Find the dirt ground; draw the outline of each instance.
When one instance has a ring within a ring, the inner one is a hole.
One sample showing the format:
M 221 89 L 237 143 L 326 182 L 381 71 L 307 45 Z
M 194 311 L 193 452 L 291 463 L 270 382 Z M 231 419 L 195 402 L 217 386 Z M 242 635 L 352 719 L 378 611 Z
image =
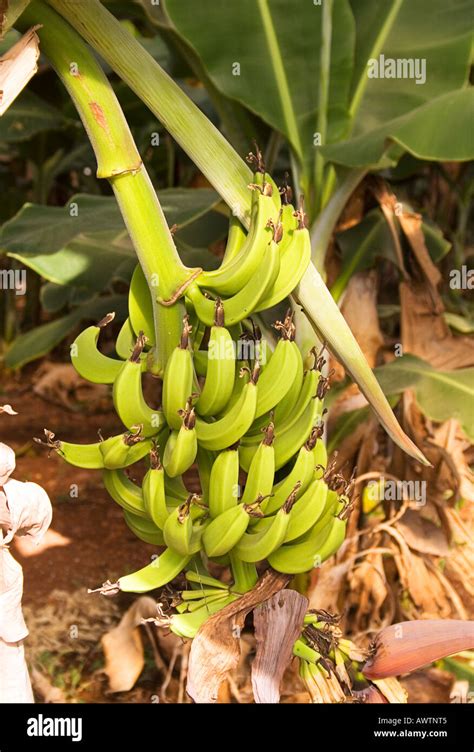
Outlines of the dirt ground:
M 83 470 L 67 464 L 53 452 L 48 458 L 48 450 L 34 443 L 32 437 L 41 437 L 45 426 L 65 440 L 78 443 L 96 442 L 99 428 L 105 436 L 119 433 L 121 426 L 112 410 L 91 415 L 70 412 L 37 396 L 32 390 L 24 391 L 22 386 L 13 382 L 2 388 L 1 400 L 10 402 L 20 415 L 2 421 L 0 439 L 10 444 L 17 454 L 17 466 L 14 476 L 17 480 L 37 482 L 45 488 L 53 504 L 53 519 L 50 531 L 42 545 L 36 550 L 23 540 L 20 546 L 14 545 L 15 555 L 23 566 L 25 579 L 24 604 L 41 604 L 54 589 L 73 591 L 79 588 L 97 587 L 106 579 L 114 579 L 147 563 L 156 549 L 138 540 L 124 523 L 120 507 L 109 497 L 102 484 L 100 471 Z

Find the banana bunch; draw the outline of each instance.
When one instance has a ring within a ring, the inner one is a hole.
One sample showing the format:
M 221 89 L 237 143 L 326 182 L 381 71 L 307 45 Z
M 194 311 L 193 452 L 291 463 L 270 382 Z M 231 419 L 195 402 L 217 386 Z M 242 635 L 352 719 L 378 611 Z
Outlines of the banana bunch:
M 106 356 L 97 349 L 100 333 L 113 321 L 113 313 L 81 333 L 71 347 L 72 362 L 84 379 L 112 385 L 114 407 L 124 427 L 124 432 L 85 446 L 58 440 L 53 432 L 45 430 L 47 447 L 78 467 L 102 470 L 106 490 L 123 511 L 125 524 L 142 540 L 165 549 L 143 568 L 118 579 L 119 590 L 141 593 L 162 587 L 183 572 L 190 578 L 198 570 L 200 590 L 183 596 L 173 623 L 183 636 L 190 636 L 200 620 L 256 585 L 258 562 L 266 561 L 277 571 L 292 574 L 306 572 L 335 553 L 344 539 L 349 504 L 347 490 L 328 468 L 323 436 L 323 402 L 329 381 L 322 373 L 325 358 L 315 352 L 304 360 L 295 340 L 295 327 L 291 311 L 273 325 L 279 338 L 276 344 L 268 342 L 250 317 L 283 301 L 298 284 L 310 260 L 310 241 L 303 207 L 294 208 L 289 187 L 278 190 L 258 156 L 251 158 L 256 167 L 252 190 L 252 215 L 248 233 L 233 216 L 223 261 L 218 270 L 196 274 L 173 301 L 156 299 L 166 309 L 180 297 L 186 308 L 179 341 L 166 341 L 168 356 L 160 377 L 151 369 L 156 339 L 156 314 L 147 281 L 139 265 L 134 272 L 129 291 L 129 316 L 118 333 L 114 356 Z M 203 582 L 208 576 L 207 564 L 213 561 L 231 568 L 233 589 Z M 146 403 L 141 378 L 146 371 L 155 376 L 157 409 Z M 199 474 L 201 493 L 189 493 L 185 475 L 196 462 Z M 144 458 L 148 462 L 141 485 L 132 480 L 128 468 Z M 168 336 L 167 327 L 160 327 L 161 336 Z
M 330 703 L 363 702 L 373 693 L 378 696 L 377 702 L 406 703 L 406 693 L 396 679 L 377 680 L 372 683 L 363 675 L 362 669 L 369 653 L 359 648 L 350 640 L 344 637 L 339 625 L 339 617 L 324 611 L 309 611 L 305 616 L 301 635 L 294 644 L 293 653 L 299 660 L 299 674 L 310 696 L 312 703 Z

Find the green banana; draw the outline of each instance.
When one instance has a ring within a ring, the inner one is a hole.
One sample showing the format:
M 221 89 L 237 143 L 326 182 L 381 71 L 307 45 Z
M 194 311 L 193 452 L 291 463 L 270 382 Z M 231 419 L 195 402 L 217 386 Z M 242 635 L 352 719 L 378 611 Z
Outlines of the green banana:
M 254 420 L 257 397 L 257 384 L 259 372 L 258 366 L 250 373 L 248 381 L 243 388 L 240 396 L 236 403 L 219 419 L 212 423 L 207 423 L 198 416 L 196 420 L 196 432 L 199 443 L 205 448 L 218 451 L 235 444 L 248 429 Z
M 278 470 L 284 466 L 307 440 L 318 417 L 321 410 L 321 402 L 316 399 L 310 399 L 309 403 L 302 415 L 294 420 L 289 421 L 288 424 L 275 430 L 274 451 L 275 449 L 275 470 Z M 252 459 L 258 448 L 252 438 L 252 443 L 247 443 L 246 437 L 243 438 L 239 451 L 240 463 L 244 470 L 248 471 Z
M 195 499 L 195 495 L 191 494 L 185 502 L 170 513 L 164 524 L 163 531 L 164 539 L 167 546 L 177 552 L 183 555 L 191 555 L 197 552 L 192 550 L 193 528 L 193 523 L 190 511 L 191 505 Z
M 273 444 L 274 440 L 274 425 L 270 423 L 265 432 L 264 436 L 253 457 L 250 463 L 244 491 L 241 501 L 245 504 L 249 504 L 259 496 L 264 497 L 266 501 L 262 501 L 261 508 L 262 512 L 266 511 L 267 502 L 273 488 L 275 469 L 275 453 Z
M 163 464 L 166 474 L 172 478 L 181 475 L 190 468 L 196 457 L 198 445 L 197 444 L 197 435 L 195 425 L 196 420 L 194 409 L 188 404 L 185 410 L 181 410 L 182 424 L 180 429 L 171 433 L 166 444 L 163 459 Z
M 237 446 L 233 446 L 219 453 L 213 463 L 210 475 L 209 488 L 209 513 L 212 518 L 216 518 L 226 510 L 237 505 L 239 494 L 239 455 Z
M 296 342 L 292 342 L 291 344 L 294 351 L 297 364 L 296 371 L 289 389 L 279 403 L 275 406 L 274 413 L 274 423 L 280 425 L 291 413 L 298 399 L 303 385 L 304 371 L 304 366 L 302 357 L 300 351 Z
M 314 443 L 311 436 L 300 449 L 293 467 L 286 477 L 273 487 L 272 495 L 269 499 L 265 511 L 266 514 L 272 514 L 280 508 L 296 484 L 300 482 L 299 494 L 302 495 L 306 490 L 310 484 L 313 477 L 315 462 L 313 452 Z
M 142 484 L 143 502 L 144 507 L 149 516 L 162 531 L 169 515 L 169 511 L 166 504 L 165 485 L 165 473 L 159 457 L 157 445 L 153 445 L 150 452 L 150 467 L 144 476 Z
M 198 444 L 198 447 L 196 457 L 196 461 L 200 482 L 202 499 L 204 504 L 209 505 L 209 496 L 210 480 L 212 469 L 215 459 L 215 453 L 207 450 Z
M 181 555 L 168 547 L 161 555 L 157 557 L 149 564 L 133 573 L 124 576 L 119 579 L 117 585 L 121 591 L 138 593 L 147 592 L 162 587 L 171 581 L 183 570 L 190 560 L 191 556 L 187 555 Z
M 306 220 L 304 212 L 301 208 L 295 214 L 298 218 L 298 227 L 293 233 L 291 241 L 286 249 L 281 253 L 279 273 L 272 287 L 259 302 L 255 310 L 256 312 L 273 307 L 283 300 L 296 288 L 304 274 L 310 262 L 311 256 L 311 245 L 310 236 L 305 224 Z
M 245 593 L 252 589 L 256 584 L 258 580 L 258 575 L 256 567 L 254 563 L 242 561 L 236 553 L 235 547 L 229 554 L 230 564 L 234 583 L 232 587 L 233 592 Z
M 278 512 L 276 514 L 267 528 L 258 532 L 244 533 L 235 548 L 235 553 L 242 561 L 253 563 L 265 559 L 274 551 L 280 547 L 284 540 L 287 532 L 292 508 L 296 500 L 296 489 L 294 489 Z
M 292 344 L 295 334 L 292 312 L 288 312 L 284 322 L 276 322 L 274 326 L 280 333 L 281 337 L 273 353 L 270 361 L 263 370 L 259 380 L 255 419 L 268 412 L 284 398 L 297 374 L 298 370 L 298 359 Z
M 333 514 L 333 508 L 329 508 L 308 533 L 302 536 L 301 540 L 283 545 L 268 557 L 269 563 L 275 570 L 289 574 L 296 574 L 305 572 L 319 565 L 335 552 L 340 546 L 344 539 L 347 520 Z M 344 515 L 343 511 L 339 513 Z
M 203 585 L 214 588 L 220 588 L 226 591 L 228 590 L 228 586 L 224 583 L 219 580 L 208 575 L 206 575 L 196 572 L 191 569 L 186 571 L 185 576 L 186 580 L 192 583 L 200 586 L 201 589 Z
M 225 511 L 209 523 L 202 536 L 202 541 L 204 549 L 208 557 L 219 557 L 228 553 L 237 543 L 247 528 L 251 516 L 261 516 L 259 505 L 260 499 L 250 505 L 240 504 Z
M 247 238 L 247 232 L 236 216 L 232 214 L 230 216 L 228 237 L 222 261 L 222 266 L 226 265 L 238 255 Z
M 106 489 L 113 500 L 117 503 L 125 510 L 138 517 L 146 518 L 150 515 L 145 503 L 144 495 L 141 488 L 131 481 L 123 470 L 103 469 L 103 481 Z
M 203 416 L 215 415 L 223 410 L 230 398 L 233 390 L 235 377 L 235 359 L 234 342 L 229 332 L 224 325 L 224 308 L 220 299 L 217 299 L 215 306 L 215 318 L 214 325 L 211 329 L 208 344 L 208 363 L 205 382 L 196 405 L 196 412 Z
M 129 429 L 133 426 L 143 425 L 142 435 L 146 437 L 155 435 L 164 425 L 165 421 L 162 411 L 150 408 L 144 399 L 141 380 L 142 368 L 140 359 L 146 342 L 146 337 L 140 331 L 133 350 L 128 360 L 122 366 L 115 380 L 113 388 L 113 400 L 116 411 L 123 424 Z
M 289 517 L 289 521 L 283 542 L 286 543 L 294 540 L 305 534 L 320 518 L 324 512 L 328 492 L 327 485 L 321 480 L 314 480 L 307 490 L 295 503 Z
M 180 410 L 184 409 L 193 389 L 193 381 L 194 373 L 192 353 L 189 347 L 189 337 L 191 329 L 186 315 L 183 322 L 183 329 L 180 343 L 173 351 L 166 365 L 163 379 L 162 396 L 162 406 L 168 425 L 175 430 L 179 430 L 181 426 Z
M 156 345 L 152 302 L 148 285 L 140 264 L 137 264 L 133 273 L 130 285 L 128 301 L 129 318 L 131 326 L 136 336 L 140 332 L 144 332 L 150 347 Z
M 165 542 L 162 531 L 150 520 L 136 515 L 124 509 L 124 518 L 127 525 L 132 532 L 141 540 L 147 543 L 158 546 L 163 546 Z
M 271 222 L 275 216 L 275 207 L 271 196 L 263 192 L 260 186 L 254 185 L 254 197 L 251 222 L 249 232 L 241 249 L 234 257 L 221 265 L 216 271 L 202 272 L 196 282 L 199 286 L 222 295 L 234 295 L 241 290 L 258 270 L 263 261 L 265 254 L 266 247 L 270 242 L 272 238 Z
M 260 300 L 273 285 L 278 274 L 280 265 L 280 258 L 277 244 L 273 240 L 266 247 L 261 263 L 248 281 L 235 295 L 224 300 L 225 313 L 227 327 L 235 324 L 248 317 L 256 308 Z M 208 326 L 212 326 L 214 322 L 214 301 L 205 296 L 196 281 L 186 289 L 186 296 L 194 307 L 199 318 Z
M 97 343 L 101 330 L 111 322 L 115 318 L 115 313 L 108 313 L 96 326 L 90 326 L 80 333 L 71 346 L 70 350 L 71 356 L 71 361 L 78 374 L 85 379 L 93 383 L 104 384 L 110 384 L 114 382 L 123 364 L 123 360 L 118 360 L 107 356 L 101 353 L 97 348 Z
M 145 440 L 141 433 L 141 426 L 136 426 L 126 433 L 111 437 L 99 443 L 99 449 L 103 459 L 103 467 L 110 469 L 117 469 L 126 467 L 138 461 L 144 457 L 149 453 L 151 446 L 150 440 Z
M 127 318 L 122 326 L 116 339 L 115 348 L 118 357 L 123 360 L 127 360 L 130 356 L 135 345 L 136 338 L 129 318 Z
M 212 614 L 216 613 L 237 599 L 239 595 L 227 594 L 224 592 L 221 598 L 210 600 L 203 599 L 204 603 L 198 610 L 194 610 L 192 613 L 174 614 L 170 617 L 167 625 L 175 634 L 184 639 L 193 639 L 201 627 Z
M 197 376 L 205 377 L 207 373 L 208 363 L 208 350 L 198 350 L 194 352 L 194 365 Z

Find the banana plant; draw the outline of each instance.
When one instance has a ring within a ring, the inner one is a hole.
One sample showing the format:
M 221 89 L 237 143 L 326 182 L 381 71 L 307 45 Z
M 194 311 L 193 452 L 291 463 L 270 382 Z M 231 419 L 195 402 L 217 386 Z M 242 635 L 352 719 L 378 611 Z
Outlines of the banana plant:
M 63 0 L 51 0 L 50 4 L 67 19 L 141 98 L 160 119 L 165 127 L 188 153 L 228 204 L 233 213 L 248 227 L 250 211 L 250 199 L 245 189 L 251 177 L 250 171 L 220 133 L 185 95 L 126 29 L 96 0 L 88 0 L 73 8 Z M 310 266 L 294 295 L 318 331 L 338 356 L 370 402 L 387 431 L 397 443 L 423 463 L 424 457 L 403 433 L 348 327 L 315 267 Z M 278 50 L 271 32 L 268 36 L 275 56 Z M 336 190 L 340 203 L 344 200 L 343 185 Z M 337 209 L 332 204 L 332 216 L 337 216 Z M 269 32 L 268 13 L 264 13 Z

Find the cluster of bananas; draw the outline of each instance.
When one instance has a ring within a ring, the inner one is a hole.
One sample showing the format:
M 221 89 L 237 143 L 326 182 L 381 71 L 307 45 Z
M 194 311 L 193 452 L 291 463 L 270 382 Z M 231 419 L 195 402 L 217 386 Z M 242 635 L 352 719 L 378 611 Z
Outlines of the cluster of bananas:
M 151 409 L 142 392 L 142 373 L 148 369 L 148 354 L 154 343 L 154 320 L 149 289 L 139 266 L 133 275 L 129 297 L 129 317 L 121 329 L 116 342 L 117 359 L 105 356 L 97 348 L 99 333 L 112 320 L 112 315 L 81 333 L 70 349 L 75 369 L 87 380 L 113 385 L 114 406 L 127 432 L 86 446 L 57 440 L 53 433 L 45 430 L 47 446 L 78 467 L 103 469 L 104 483 L 111 497 L 123 508 L 126 524 L 140 539 L 167 549 L 147 566 L 118 580 L 118 589 L 140 593 L 164 586 L 183 571 L 199 571 L 204 579 L 203 560 L 231 566 L 234 583 L 233 590 L 208 594 L 217 609 L 255 585 L 257 578 L 256 564 L 266 559 L 276 571 L 292 574 L 305 572 L 334 554 L 344 539 L 348 508 L 347 490 L 339 477 L 327 472 L 327 457 L 322 435 L 323 400 L 329 381 L 320 373 L 325 360 L 315 352 L 308 368 L 295 341 L 295 328 L 291 312 L 274 325 L 280 337 L 273 350 L 249 316 L 281 302 L 296 286 L 310 261 L 310 242 L 303 209 L 294 210 L 287 186 L 279 192 L 266 172 L 255 172 L 252 219 L 248 234 L 233 217 L 223 263 L 216 271 L 201 273 L 183 292 L 187 309 L 179 342 L 175 342 L 163 373 L 160 409 Z M 141 486 L 131 480 L 125 468 L 148 456 L 150 462 Z M 182 476 L 197 462 L 202 493 L 189 493 Z M 210 603 L 197 597 L 185 602 L 186 613 L 209 613 Z
M 305 616 L 301 637 L 294 643 L 293 654 L 299 658 L 299 673 L 313 703 L 375 702 L 406 703 L 406 694 L 396 678 L 369 681 L 363 674 L 363 668 L 369 654 L 344 636 L 339 626 L 339 617 L 322 610 L 308 612 Z

